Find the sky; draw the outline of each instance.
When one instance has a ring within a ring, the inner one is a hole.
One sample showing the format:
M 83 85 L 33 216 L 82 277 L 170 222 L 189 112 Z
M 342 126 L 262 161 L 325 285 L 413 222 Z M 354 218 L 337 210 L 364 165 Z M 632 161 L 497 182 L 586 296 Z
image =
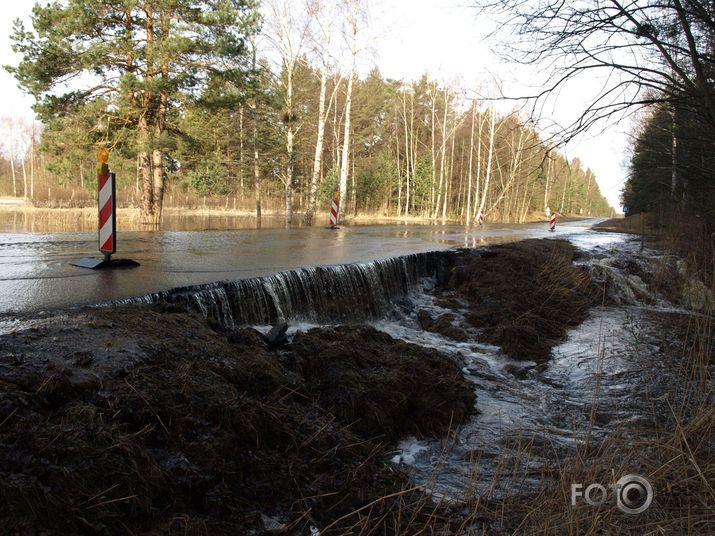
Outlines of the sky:
M 465 95 L 480 100 L 497 97 L 501 94 L 519 96 L 533 92 L 530 81 L 539 80 L 538 71 L 506 63 L 499 57 L 496 39 L 488 38 L 488 34 L 499 27 L 496 23 L 468 6 L 470 0 L 369 0 L 369 47 L 362 52 L 362 64 L 365 69 L 377 66 L 384 76 L 397 79 L 418 79 L 424 72 L 442 82 L 454 84 L 465 89 Z M 595 173 L 600 188 L 613 207 L 620 208 L 619 194 L 626 177 L 625 163 L 628 157 L 628 135 L 631 129 L 630 121 L 622 121 L 581 135 L 561 150 L 570 159 L 577 157 Z M 584 79 L 564 89 L 540 114 L 539 126 L 546 131 L 556 124 L 566 124 L 583 110 L 586 100 L 599 87 L 599 81 Z M 12 51 L 9 37 L 12 31 L 12 21 L 18 17 L 28 22 L 35 0 L 14 0 L 3 4 L 4 15 L 0 19 L 0 65 L 15 64 L 20 60 Z M 0 74 L 0 116 L 17 116 L 32 117 L 33 99 L 23 94 L 10 74 L 2 70 Z M 490 101 L 501 113 L 508 113 L 519 106 L 516 101 Z

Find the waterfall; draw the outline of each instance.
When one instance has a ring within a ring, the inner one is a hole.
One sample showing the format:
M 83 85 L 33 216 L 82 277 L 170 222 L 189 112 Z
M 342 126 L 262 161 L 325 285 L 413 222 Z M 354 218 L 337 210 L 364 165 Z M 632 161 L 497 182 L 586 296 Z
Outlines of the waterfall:
M 177 304 L 188 310 L 216 320 L 228 328 L 250 324 L 272 324 L 279 320 L 298 319 L 325 323 L 363 320 L 382 316 L 394 302 L 404 297 L 424 278 L 440 281 L 445 275 L 449 252 L 440 251 L 413 254 L 366 262 L 298 269 L 260 277 L 177 288 L 113 302 L 114 304 L 163 302 Z

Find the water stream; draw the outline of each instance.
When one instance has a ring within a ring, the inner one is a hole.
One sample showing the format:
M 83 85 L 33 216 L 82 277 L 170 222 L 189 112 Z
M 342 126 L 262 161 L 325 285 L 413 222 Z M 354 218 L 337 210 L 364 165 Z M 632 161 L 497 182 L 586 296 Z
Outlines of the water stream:
M 588 319 L 568 334 L 567 340 L 552 350 L 552 359 L 545 365 L 511 359 L 494 346 L 480 343 L 474 329 L 469 342 L 459 342 L 422 329 L 417 320 L 417 310 L 427 310 L 434 317 L 447 311 L 456 315 L 462 326 L 461 311 L 439 308 L 432 290 L 445 275 L 445 261 L 450 252 L 426 252 L 370 262 L 292 270 L 269 276 L 176 289 L 120 301 L 171 302 L 213 318 L 230 328 L 249 324 L 264 332 L 280 319 L 290 322 L 289 335 L 314 326 L 366 320 L 392 336 L 443 353 L 460 364 L 466 379 L 473 385 L 477 396 L 475 415 L 448 439 L 439 440 L 404 439 L 390 456 L 390 461 L 411 470 L 415 480 L 441 496 L 463 497 L 465 493 L 507 493 L 539 485 L 541 470 L 588 440 L 594 446 L 615 430 L 636 429 L 639 421 L 654 413 L 667 411 L 664 395 L 671 389 L 678 364 L 661 359 L 657 338 L 653 338 L 652 312 L 682 314 L 682 308 L 668 308 L 666 301 L 648 294 L 645 284 L 634 272 L 651 270 L 646 259 L 656 252 L 638 253 L 638 244 L 630 235 L 588 232 L 569 237 L 581 252 L 578 263 L 588 266 L 595 280 L 603 282 L 611 302 L 622 305 L 593 308 Z M 519 474 L 517 482 L 508 477 Z

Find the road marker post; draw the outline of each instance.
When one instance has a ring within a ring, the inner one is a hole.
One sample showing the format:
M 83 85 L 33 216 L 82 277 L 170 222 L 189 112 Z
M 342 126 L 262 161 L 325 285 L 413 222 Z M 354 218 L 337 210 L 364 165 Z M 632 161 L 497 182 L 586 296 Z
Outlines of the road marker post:
M 484 221 L 484 217 L 482 212 L 481 210 L 478 214 L 478 223 L 481 227 L 483 225 Z
M 338 215 L 340 200 L 340 193 L 337 191 L 333 193 L 331 208 L 330 217 L 330 229 L 338 229 L 337 222 L 338 224 Z
M 130 259 L 111 259 L 116 250 L 116 174 L 109 171 L 108 161 L 109 153 L 106 148 L 101 148 L 97 156 L 98 162 L 97 170 L 98 184 L 98 249 L 103 255 L 103 259 L 83 258 L 70 264 L 79 267 L 92 269 L 126 267 L 136 267 L 140 264 Z
M 555 230 L 557 215 L 556 217 L 556 212 L 552 212 L 550 218 L 549 227 L 549 231 L 554 232 Z

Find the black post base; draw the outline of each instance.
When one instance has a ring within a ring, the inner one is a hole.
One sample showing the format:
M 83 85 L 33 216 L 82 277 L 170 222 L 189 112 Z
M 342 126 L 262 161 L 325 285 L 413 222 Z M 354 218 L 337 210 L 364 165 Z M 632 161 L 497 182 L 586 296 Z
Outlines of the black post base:
M 139 262 L 129 259 L 116 259 L 106 258 L 102 259 L 84 258 L 70 263 L 71 265 L 83 268 L 94 269 L 121 268 L 131 268 L 140 266 Z

